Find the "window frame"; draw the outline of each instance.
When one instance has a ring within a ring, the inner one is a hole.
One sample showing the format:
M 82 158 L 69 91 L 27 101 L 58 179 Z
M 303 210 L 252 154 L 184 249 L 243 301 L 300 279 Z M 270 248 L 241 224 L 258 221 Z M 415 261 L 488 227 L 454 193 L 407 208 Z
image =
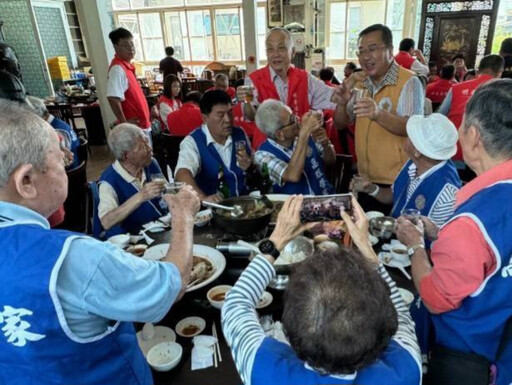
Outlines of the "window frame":
M 245 65 L 245 51 L 243 23 L 243 15 L 242 2 L 238 3 L 220 3 L 201 5 L 194 5 L 158 6 L 149 8 L 132 8 L 130 0 L 130 8 L 119 10 L 113 9 L 112 14 L 116 27 L 119 27 L 119 16 L 128 14 L 131 15 L 135 14 L 138 23 L 139 33 L 141 37 L 142 55 L 145 66 L 158 66 L 159 61 L 146 60 L 143 39 L 141 33 L 140 19 L 139 15 L 146 13 L 158 13 L 160 17 L 161 30 L 164 47 L 171 45 L 170 33 L 167 29 L 167 24 L 165 18 L 166 13 L 175 12 L 185 12 L 185 16 L 187 32 L 187 36 L 182 38 L 187 40 L 186 44 L 189 46 L 191 60 L 181 60 L 182 65 L 189 67 L 201 66 L 205 66 L 213 61 L 219 61 L 229 65 Z M 241 60 L 225 60 L 219 59 L 218 50 L 218 40 L 216 28 L 216 11 L 221 11 L 228 9 L 237 9 L 239 18 L 240 28 L 240 44 Z M 210 16 L 213 53 L 213 60 L 195 60 L 190 46 L 190 31 L 188 27 L 188 12 L 195 11 L 208 11 Z M 258 8 L 265 8 L 267 1 L 258 0 L 257 3 Z M 260 60 L 260 64 L 266 64 L 266 60 Z M 162 59 L 165 54 L 162 48 Z M 264 24 L 267 26 L 266 19 Z

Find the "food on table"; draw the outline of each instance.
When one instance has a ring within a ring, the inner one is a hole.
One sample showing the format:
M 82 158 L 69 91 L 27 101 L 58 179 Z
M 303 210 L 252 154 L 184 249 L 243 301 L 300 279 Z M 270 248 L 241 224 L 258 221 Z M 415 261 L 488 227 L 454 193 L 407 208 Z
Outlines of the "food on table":
M 182 328 L 181 333 L 186 336 L 190 336 L 195 334 L 201 329 L 196 325 L 189 325 Z
M 284 202 L 273 202 L 274 208 L 274 210 L 272 214 L 270 222 L 272 223 L 276 223 L 277 222 L 277 218 L 284 204 Z
M 217 301 L 223 301 L 225 300 L 226 292 L 219 292 L 221 293 L 217 293 L 211 297 L 212 300 Z
M 283 251 L 280 255 L 276 260 L 274 264 L 277 265 L 281 265 L 292 264 L 300 262 L 304 260 L 308 257 L 306 253 L 302 251 L 293 253 L 287 252 L 283 250 Z
M 198 284 L 205 281 L 211 277 L 215 271 L 215 269 L 212 264 L 208 259 L 201 257 L 197 256 L 193 256 L 193 265 L 190 277 L 189 283 L 194 282 L 194 285 Z
M 235 219 L 249 219 L 254 218 L 261 217 L 273 211 L 265 205 L 265 203 L 259 200 L 253 200 L 255 201 L 250 201 L 246 203 L 244 201 L 235 203 L 242 206 L 243 213 Z M 218 208 L 217 213 L 224 217 L 232 218 L 231 211 L 223 210 Z
M 128 252 L 136 256 L 142 256 L 145 252 L 147 250 L 148 246 L 143 244 L 139 244 L 135 245 L 131 245 L 125 250 Z

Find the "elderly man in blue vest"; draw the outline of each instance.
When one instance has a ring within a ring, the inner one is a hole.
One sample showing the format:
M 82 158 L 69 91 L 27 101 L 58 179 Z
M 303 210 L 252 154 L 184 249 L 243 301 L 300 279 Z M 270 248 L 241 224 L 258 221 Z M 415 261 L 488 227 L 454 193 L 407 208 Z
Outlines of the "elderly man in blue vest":
M 167 214 L 168 210 L 167 205 L 162 196 L 165 184 L 165 180 L 158 164 L 152 157 L 152 149 L 146 137 L 138 127 L 129 123 L 124 123 L 116 126 L 109 135 L 108 140 L 109 146 L 115 157 L 116 161 L 104 171 L 100 178 L 98 215 L 107 236 L 129 232 L 136 233 L 141 229 L 142 225 Z
M 65 201 L 67 193 L 67 178 L 64 166 L 64 153 L 60 150 L 57 134 L 47 122 L 13 102 L 0 101 L 0 159 L 0 202 L 0 279 L 4 287 L 0 292 L 0 323 L 2 330 L 0 337 L 0 384 L 120 384 L 153 384 L 151 371 L 138 345 L 133 326 L 129 321 L 146 322 L 157 322 L 167 313 L 174 302 L 185 289 L 191 274 L 194 218 L 200 204 L 196 194 L 188 186 L 175 196 L 164 195 L 172 214 L 172 244 L 162 262 L 148 261 L 134 256 L 109 243 L 103 243 L 84 235 L 60 230 L 51 230 L 46 218 Z
M 269 99 L 261 104 L 256 114 L 256 124 L 268 138 L 260 147 L 255 155 L 255 161 L 262 169 L 263 163 L 267 165 L 273 186 L 273 193 L 291 194 L 322 195 L 334 193 L 334 189 L 327 179 L 324 165 L 334 163 L 336 159 L 334 148 L 322 127 L 322 113 L 310 112 L 305 115 L 300 124 L 297 116 L 292 114 L 291 109 L 279 100 Z
M 241 128 L 233 126 L 233 116 L 231 99 L 227 93 L 221 90 L 215 90 L 205 93 L 200 102 L 200 107 L 203 118 L 204 124 L 182 140 L 176 171 L 176 180 L 186 183 L 194 187 L 202 200 L 217 202 L 223 199 L 217 192 L 219 168 L 222 168 L 225 180 L 229 188 L 230 196 L 237 196 L 246 195 L 248 191 L 246 182 L 247 174 L 253 167 L 249 140 Z
M 491 81 L 479 87 L 468 102 L 459 135 L 464 161 L 478 176 L 459 190 L 456 197 L 454 214 L 440 230 L 429 220 L 424 218 L 425 232 L 429 239 L 435 239 L 429 258 L 424 249 L 424 235 L 421 227 L 415 226 L 405 218 L 398 218 L 397 233 L 398 239 L 407 246 L 411 257 L 413 280 L 425 306 L 431 313 L 434 333 L 429 374 L 432 384 L 509 385 L 512 380 L 512 165 L 512 79 Z
M 456 169 L 450 158 L 456 153 L 458 136 L 455 126 L 443 115 L 435 113 L 427 117 L 415 115 L 408 120 L 406 127 L 408 137 L 404 144 L 404 150 L 410 159 L 407 161 L 390 188 L 382 188 L 363 177 L 355 177 L 352 182 L 352 191 L 357 192 L 363 192 L 388 205 L 393 204 L 391 216 L 398 218 L 404 209 L 418 209 L 422 215 L 429 217 L 437 226 L 443 225 L 453 213 L 456 193 L 461 186 L 461 182 Z

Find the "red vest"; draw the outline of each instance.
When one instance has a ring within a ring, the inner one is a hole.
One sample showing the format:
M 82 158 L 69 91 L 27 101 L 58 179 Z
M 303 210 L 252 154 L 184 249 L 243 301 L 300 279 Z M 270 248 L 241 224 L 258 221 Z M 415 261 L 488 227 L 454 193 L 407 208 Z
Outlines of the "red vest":
M 457 129 L 460 128 L 467 103 L 477 88 L 482 84 L 494 78 L 488 75 L 478 75 L 476 79 L 471 80 L 457 84 L 452 87 L 452 97 L 450 109 L 448 116 Z M 457 143 L 457 152 L 453 159 L 456 160 L 463 160 L 461 148 L 459 143 Z
M 255 122 L 247 121 L 244 117 L 242 108 L 243 104 L 239 103 L 234 105 L 232 110 L 234 119 L 234 125 L 242 128 L 249 138 L 253 137 L 255 131 L 259 131 L 256 126 Z M 255 147 L 252 148 L 256 149 Z
M 157 105 L 158 111 L 160 112 L 161 104 L 163 103 L 169 106 L 172 112 L 179 110 L 182 106 L 182 102 L 178 99 L 171 99 L 162 94 L 159 98 L 158 101 Z M 166 131 L 166 125 L 162 120 L 161 114 L 159 113 L 158 115 L 158 119 L 159 119 L 162 130 Z
M 457 83 L 450 80 L 440 78 L 433 83 L 427 85 L 426 92 L 426 97 L 430 99 L 434 103 L 442 103 L 450 89 Z
M 292 110 L 292 112 L 300 118 L 310 110 L 308 95 L 308 75 L 307 71 L 290 66 L 288 70 L 288 94 L 286 103 Z M 268 99 L 280 100 L 277 90 L 270 76 L 270 70 L 268 65 L 265 67 L 255 71 L 249 75 L 252 82 L 257 91 L 259 104 Z M 259 130 L 255 130 L 253 138 L 253 148 L 257 148 L 266 140 L 266 136 Z
M 406 69 L 410 70 L 412 65 L 416 59 L 414 58 L 408 53 L 404 51 L 399 51 L 394 57 L 396 62 L 401 66 Z
M 121 102 L 122 109 L 126 119 L 130 119 L 139 118 L 139 127 L 145 129 L 150 128 L 151 124 L 149 110 L 147 102 L 143 92 L 136 78 L 134 66 L 128 62 L 121 60 L 115 55 L 109 67 L 109 69 L 114 65 L 119 65 L 124 71 L 128 81 L 128 88 L 125 92 L 124 96 L 125 100 Z

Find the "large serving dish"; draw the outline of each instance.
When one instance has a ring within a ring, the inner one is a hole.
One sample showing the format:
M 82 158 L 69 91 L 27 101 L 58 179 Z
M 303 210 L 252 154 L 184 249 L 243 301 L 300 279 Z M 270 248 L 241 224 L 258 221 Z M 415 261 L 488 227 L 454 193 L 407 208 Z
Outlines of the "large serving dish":
M 237 205 L 242 208 L 243 214 L 239 217 L 235 218 L 231 216 L 230 212 L 219 209 L 213 209 L 213 219 L 218 226 L 230 233 L 240 235 L 250 235 L 262 230 L 269 225 L 271 217 L 274 207 L 268 208 L 261 197 L 241 196 L 243 197 L 231 197 L 219 203 L 226 206 L 232 206 Z
M 207 260 L 213 269 L 212 272 L 207 279 L 201 281 L 187 288 L 186 292 L 194 291 L 207 285 L 212 282 L 220 276 L 226 267 L 226 260 L 222 253 L 213 248 L 207 246 L 194 244 L 193 247 L 193 256 L 202 259 Z M 148 248 L 143 256 L 144 259 L 156 261 L 162 260 L 165 256 L 170 245 L 169 243 L 164 243 Z

